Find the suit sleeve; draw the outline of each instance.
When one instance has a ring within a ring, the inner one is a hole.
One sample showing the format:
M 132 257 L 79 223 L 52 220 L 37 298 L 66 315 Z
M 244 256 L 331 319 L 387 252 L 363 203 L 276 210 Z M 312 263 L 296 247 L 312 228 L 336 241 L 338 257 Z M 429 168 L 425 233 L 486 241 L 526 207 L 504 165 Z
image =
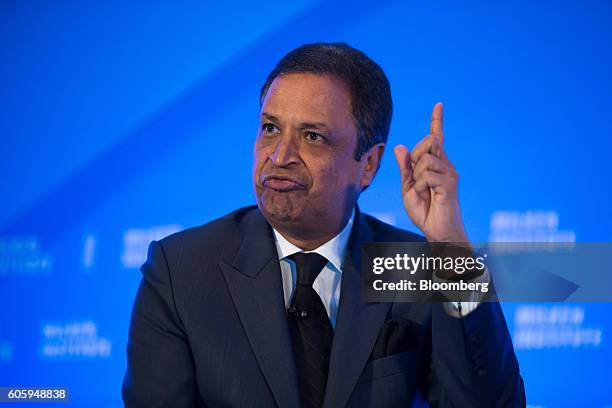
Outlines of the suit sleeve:
M 523 383 L 507 326 L 499 302 L 483 302 L 469 314 L 462 318 L 450 316 L 444 309 L 444 305 L 439 303 L 432 304 L 432 344 L 430 369 L 426 393 L 430 406 L 438 407 L 526 407 L 525 395 Z
M 132 313 L 127 348 L 127 367 L 122 388 L 122 397 L 126 407 L 189 407 L 196 406 L 197 394 L 194 376 L 194 367 L 187 339 L 175 307 L 171 277 L 163 246 L 154 240 L 149 246 L 147 262 L 140 267 L 143 276 L 137 292 Z

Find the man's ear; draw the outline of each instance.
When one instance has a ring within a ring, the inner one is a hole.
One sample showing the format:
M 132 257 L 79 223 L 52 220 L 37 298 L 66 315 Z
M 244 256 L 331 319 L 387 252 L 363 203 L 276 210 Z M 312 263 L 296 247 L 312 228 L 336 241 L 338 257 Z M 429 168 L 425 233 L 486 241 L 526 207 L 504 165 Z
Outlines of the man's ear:
M 385 143 L 378 143 L 373 146 L 361 157 L 361 161 L 364 162 L 365 167 L 364 168 L 361 179 L 361 190 L 363 191 L 372 183 L 377 172 L 380 166 L 385 147 Z

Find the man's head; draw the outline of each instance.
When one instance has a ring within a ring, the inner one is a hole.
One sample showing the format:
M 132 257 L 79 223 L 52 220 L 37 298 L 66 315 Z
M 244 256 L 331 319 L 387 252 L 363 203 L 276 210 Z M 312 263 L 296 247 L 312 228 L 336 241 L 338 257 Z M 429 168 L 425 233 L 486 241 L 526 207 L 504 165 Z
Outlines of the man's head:
M 316 235 L 336 234 L 346 221 L 361 192 L 371 183 L 378 169 L 388 135 L 392 112 L 392 104 L 389 83 L 382 69 L 363 53 L 342 43 L 328 44 L 319 43 L 302 46 L 286 55 L 269 75 L 261 91 L 260 125 L 254 149 L 253 176 L 258 204 L 267 220 L 281 232 L 299 235 L 303 240 L 315 239 Z

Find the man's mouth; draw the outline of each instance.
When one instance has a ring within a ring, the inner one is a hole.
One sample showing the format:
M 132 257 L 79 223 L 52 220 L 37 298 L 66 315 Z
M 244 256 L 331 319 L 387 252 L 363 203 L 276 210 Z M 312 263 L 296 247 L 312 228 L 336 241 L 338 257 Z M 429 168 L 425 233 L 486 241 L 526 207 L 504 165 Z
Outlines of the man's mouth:
M 277 176 L 271 175 L 265 177 L 262 183 L 264 187 L 272 189 L 278 191 L 283 192 L 306 189 L 304 185 L 296 180 L 289 177 L 283 176 Z

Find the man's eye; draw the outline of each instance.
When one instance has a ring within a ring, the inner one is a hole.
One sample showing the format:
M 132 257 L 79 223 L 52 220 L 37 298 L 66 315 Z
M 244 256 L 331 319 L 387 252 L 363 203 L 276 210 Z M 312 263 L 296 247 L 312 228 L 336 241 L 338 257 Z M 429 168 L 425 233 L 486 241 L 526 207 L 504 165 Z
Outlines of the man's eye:
M 306 138 L 310 141 L 323 141 L 324 139 L 325 138 L 321 135 L 317 133 L 313 132 L 307 132 L 306 134 Z
M 265 133 L 277 133 L 279 132 L 278 128 L 274 125 L 270 123 L 264 123 L 262 127 Z

